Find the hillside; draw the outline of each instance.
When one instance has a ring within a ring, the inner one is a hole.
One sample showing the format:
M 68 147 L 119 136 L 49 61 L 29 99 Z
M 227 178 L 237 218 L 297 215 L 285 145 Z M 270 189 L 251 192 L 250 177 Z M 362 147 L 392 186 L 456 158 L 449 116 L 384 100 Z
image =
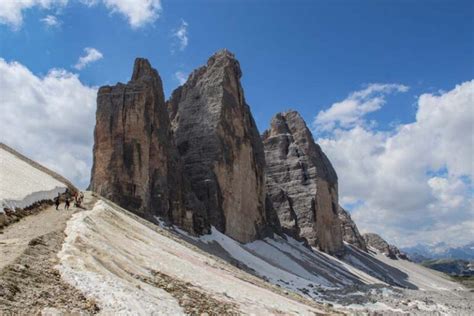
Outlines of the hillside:
M 0 142 L 0 213 L 4 212 L 4 208 L 8 208 L 12 210 L 16 208 L 24 208 L 38 201 L 52 198 L 65 191 L 66 187 L 74 188 L 72 184 L 63 177 L 20 154 L 16 151 Z
M 455 259 L 433 259 L 431 260 L 427 260 L 422 262 L 421 264 L 426 267 L 445 273 L 452 276 L 474 276 L 474 262 L 465 260 Z
M 0 310 L 7 312 L 51 313 L 76 312 L 107 314 L 120 312 L 146 314 L 157 311 L 161 314 L 259 314 L 288 314 L 297 315 L 363 312 L 409 312 L 413 314 L 438 311 L 452 314 L 472 310 L 472 293 L 432 271 L 405 260 L 393 260 L 373 249 L 368 253 L 346 244 L 346 256 L 338 259 L 284 235 L 242 244 L 212 228 L 211 233 L 200 237 L 190 235 L 177 227 L 168 225 L 158 219 L 156 225 L 135 215 L 107 200 L 87 192 L 83 209 L 74 208 L 70 211 L 57 211 L 51 207 L 7 227 L 0 236 L 0 249 L 2 258 L 8 258 L 0 272 Z M 13 163 L 1 165 L 14 171 L 19 162 L 13 159 Z
M 207 304 L 223 305 L 227 309 L 226 314 L 238 313 L 249 314 L 304 314 L 326 310 L 317 302 L 331 304 L 339 311 L 408 311 L 413 313 L 439 310 L 452 313 L 472 309 L 469 297 L 473 296 L 457 284 L 432 271 L 405 260 L 393 260 L 380 253 L 366 254 L 347 245 L 349 254 L 343 261 L 314 249 L 310 250 L 288 236 L 286 240 L 278 237 L 242 244 L 213 229 L 211 234 L 198 237 L 191 236 L 176 227 L 157 226 L 142 219 L 106 200 L 99 200 L 91 210 L 75 214 L 68 224 L 66 231 L 67 237 L 59 255 L 61 276 L 70 284 L 79 289 L 88 297 L 93 298 L 104 312 L 125 312 L 138 311 L 145 314 L 158 309 L 171 313 L 193 313 L 192 306 L 201 312 L 211 308 Z M 394 287 L 387 284 L 395 282 L 408 288 Z M 369 275 L 370 273 L 384 278 L 386 282 Z

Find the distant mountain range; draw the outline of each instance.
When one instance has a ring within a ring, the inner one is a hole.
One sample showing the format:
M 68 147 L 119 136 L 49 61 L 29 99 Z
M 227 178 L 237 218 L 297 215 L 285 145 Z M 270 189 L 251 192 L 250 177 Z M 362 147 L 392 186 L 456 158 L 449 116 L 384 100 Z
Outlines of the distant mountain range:
M 411 247 L 402 248 L 401 250 L 406 253 L 411 260 L 415 262 L 420 262 L 432 259 L 455 259 L 470 260 L 474 260 L 474 242 L 471 242 L 462 246 L 454 247 L 450 246 L 444 242 L 433 245 L 419 244 L 415 246 Z
M 420 244 L 412 247 L 403 248 L 402 251 L 406 253 L 410 260 L 421 264 L 432 269 L 440 271 L 451 275 L 464 276 L 469 276 L 474 275 L 474 242 L 471 242 L 465 245 L 457 247 L 452 247 L 445 243 L 442 242 L 434 245 L 424 245 Z
M 435 259 L 431 260 L 428 260 L 421 263 L 424 266 L 436 270 L 440 271 L 453 276 L 474 276 L 474 261 L 469 262 L 469 261 L 458 259 Z

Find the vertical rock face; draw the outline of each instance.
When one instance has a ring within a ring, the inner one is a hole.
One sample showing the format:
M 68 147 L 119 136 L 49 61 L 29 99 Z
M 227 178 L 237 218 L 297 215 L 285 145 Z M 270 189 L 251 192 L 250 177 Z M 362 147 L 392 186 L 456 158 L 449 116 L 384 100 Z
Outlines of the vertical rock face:
M 338 215 L 338 197 L 337 176 L 330 162 L 319 146 L 314 141 L 311 133 L 301 116 L 295 110 L 284 113 L 279 113 L 273 118 L 270 129 L 264 132 L 262 136 L 265 150 L 266 162 L 267 191 L 280 220 L 283 229 L 294 236 L 306 239 L 311 245 L 316 246 L 327 253 L 338 254 L 343 253 L 343 245 L 341 225 Z
M 164 99 L 161 79 L 156 70 L 152 68 L 147 60 L 138 58 L 135 62 L 132 78 L 128 83 L 102 87 L 98 90 L 96 121 L 94 136 L 93 164 L 90 189 L 147 219 L 153 219 L 153 216 L 161 216 L 191 231 L 200 232 L 204 227 L 205 220 L 202 208 L 187 187 L 182 174 L 182 167 L 176 147 L 174 143 Z
M 368 251 L 367 250 L 366 242 L 360 233 L 356 225 L 353 221 L 349 213 L 339 206 L 338 211 L 338 215 L 341 222 L 342 228 L 343 240 L 348 243 L 355 246 L 364 251 Z
M 239 64 L 232 53 L 226 50 L 222 50 L 213 55 L 204 66 L 194 71 L 185 84 L 174 91 L 168 103 L 168 107 L 177 146 L 184 163 L 186 176 L 190 181 L 194 192 L 207 208 L 210 224 L 231 237 L 241 242 L 248 242 L 260 237 L 266 225 L 264 166 L 265 160 L 262 142 L 249 108 L 245 101 L 243 90 L 240 83 L 241 72 Z

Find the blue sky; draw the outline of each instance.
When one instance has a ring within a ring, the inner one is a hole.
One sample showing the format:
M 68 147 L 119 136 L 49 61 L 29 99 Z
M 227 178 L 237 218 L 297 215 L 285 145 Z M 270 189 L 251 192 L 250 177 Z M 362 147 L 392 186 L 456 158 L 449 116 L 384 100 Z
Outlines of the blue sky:
M 64 173 L 82 186 L 87 186 L 91 160 L 91 142 L 97 86 L 127 81 L 131 74 L 133 61 L 136 56 L 148 58 L 161 75 L 167 97 L 179 84 L 178 74 L 185 75 L 204 63 L 217 49 L 226 48 L 235 53 L 241 64 L 246 98 L 262 133 L 276 112 L 291 108 L 298 110 L 312 127 L 316 138 L 336 166 L 341 182 L 341 202 L 351 210 L 363 229 L 375 225 L 395 242 L 409 245 L 403 234 L 414 234 L 414 227 L 400 224 L 417 212 L 429 212 L 430 242 L 434 242 L 448 213 L 458 231 L 465 231 L 474 227 L 472 220 L 464 229 L 457 226 L 472 216 L 472 165 L 466 164 L 472 157 L 472 104 L 472 82 L 474 71 L 474 2 L 470 1 L 229 1 L 181 1 L 137 0 L 132 8 L 122 0 L 63 0 L 33 1 L 28 5 L 8 0 L 0 4 L 0 56 L 3 60 L 3 86 L 0 90 L 0 100 L 5 112 L 12 107 L 10 118 L 3 118 L 2 125 L 10 127 L 0 139 Z M 395 200 L 406 199 L 406 212 L 370 194 L 370 188 L 361 178 L 385 179 L 384 192 L 391 192 L 394 179 L 380 176 L 360 161 L 389 170 L 385 174 L 415 173 L 410 184 L 400 184 L 393 194 Z M 421 153 L 410 142 L 426 143 L 423 139 L 428 131 L 439 127 L 439 139 Z M 72 148 L 69 156 L 55 157 L 37 144 L 55 142 L 56 148 Z M 14 90 L 24 82 L 36 102 L 26 101 L 24 108 L 18 105 L 26 94 L 24 89 Z M 48 116 L 40 130 L 36 121 L 30 123 L 17 119 L 32 114 L 37 121 Z M 429 156 L 418 164 L 404 163 L 404 157 L 417 157 L 423 154 Z M 441 108 L 450 124 L 440 124 L 434 119 Z M 77 60 L 92 50 L 95 55 L 80 67 Z M 449 118 L 449 114 L 457 105 L 464 116 Z M 412 186 L 416 196 L 407 198 L 404 188 Z M 395 163 L 385 162 L 386 156 L 394 149 Z M 29 134 L 16 131 L 23 125 L 32 126 Z M 454 134 L 455 126 L 468 126 L 460 135 Z M 457 197 L 463 200 L 450 206 L 442 199 L 452 200 Z M 51 86 L 63 90 L 63 95 L 54 95 Z M 466 242 L 453 232 L 452 239 L 459 243 Z M 453 137 L 464 141 L 451 146 Z M 445 152 L 445 155 L 431 154 L 429 150 Z M 52 141 L 58 132 L 65 136 Z M 387 216 L 394 221 L 383 224 Z M 70 124 L 58 125 L 58 119 Z
M 247 98 L 261 130 L 265 128 L 274 112 L 290 107 L 298 109 L 308 121 L 321 109 L 365 84 L 373 82 L 400 82 L 411 87 L 412 91 L 373 116 L 383 125 L 396 121 L 409 121 L 415 113 L 410 98 L 417 93 L 451 88 L 457 83 L 471 79 L 474 68 L 472 61 L 474 55 L 473 18 L 474 5 L 472 1 L 275 1 L 163 1 L 160 16 L 155 22 L 133 30 L 122 14 L 110 12 L 103 4 L 91 8 L 73 0 L 66 7 L 49 10 L 34 7 L 24 11 L 24 20 L 21 29 L 14 31 L 7 25 L 0 26 L 0 55 L 7 60 L 17 60 L 36 73 L 45 73 L 53 67 L 71 69 L 84 47 L 94 47 L 105 55 L 102 60 L 80 72 L 81 81 L 92 86 L 128 80 L 135 56 L 142 56 L 150 59 L 163 78 L 166 96 L 179 84 L 173 75 L 177 71 L 188 73 L 205 62 L 214 51 L 226 47 L 235 53 L 240 61 L 244 72 L 243 81 Z M 182 19 L 188 23 L 189 44 L 184 50 L 171 53 L 173 42 L 172 32 L 179 27 Z M 45 16 L 60 11 L 56 16 L 63 22 L 59 28 L 48 28 L 39 20 Z

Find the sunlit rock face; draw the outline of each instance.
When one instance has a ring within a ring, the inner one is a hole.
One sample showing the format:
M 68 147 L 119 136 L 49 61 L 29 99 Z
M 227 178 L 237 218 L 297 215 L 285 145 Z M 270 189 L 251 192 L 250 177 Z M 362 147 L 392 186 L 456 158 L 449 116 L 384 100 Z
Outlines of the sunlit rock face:
M 266 160 L 266 184 L 268 194 L 278 215 L 282 228 L 288 233 L 298 238 L 304 239 L 311 245 L 331 254 L 342 254 L 344 248 L 343 243 L 341 223 L 338 214 L 338 178 L 330 162 L 319 146 L 315 143 L 311 133 L 301 116 L 295 110 L 277 114 L 272 120 L 270 128 L 262 136 Z
M 222 50 L 210 57 L 206 65 L 192 72 L 186 83 L 175 90 L 167 104 L 176 143 L 183 162 L 185 175 L 190 180 L 193 190 L 198 198 L 206 206 L 209 223 L 225 234 L 241 242 L 248 242 L 265 235 L 268 227 L 265 203 L 265 178 L 264 174 L 265 160 L 262 142 L 249 107 L 246 102 L 240 80 L 242 74 L 239 63 L 230 51 Z
M 153 220 L 155 216 L 160 216 L 192 232 L 200 233 L 207 230 L 205 214 L 202 207 L 193 194 L 183 175 L 183 169 L 176 146 L 174 142 L 164 98 L 161 77 L 146 59 L 136 58 L 131 80 L 126 84 L 119 83 L 114 86 L 104 86 L 99 89 L 97 99 L 96 125 L 94 135 L 93 164 L 90 189 L 145 218 Z

